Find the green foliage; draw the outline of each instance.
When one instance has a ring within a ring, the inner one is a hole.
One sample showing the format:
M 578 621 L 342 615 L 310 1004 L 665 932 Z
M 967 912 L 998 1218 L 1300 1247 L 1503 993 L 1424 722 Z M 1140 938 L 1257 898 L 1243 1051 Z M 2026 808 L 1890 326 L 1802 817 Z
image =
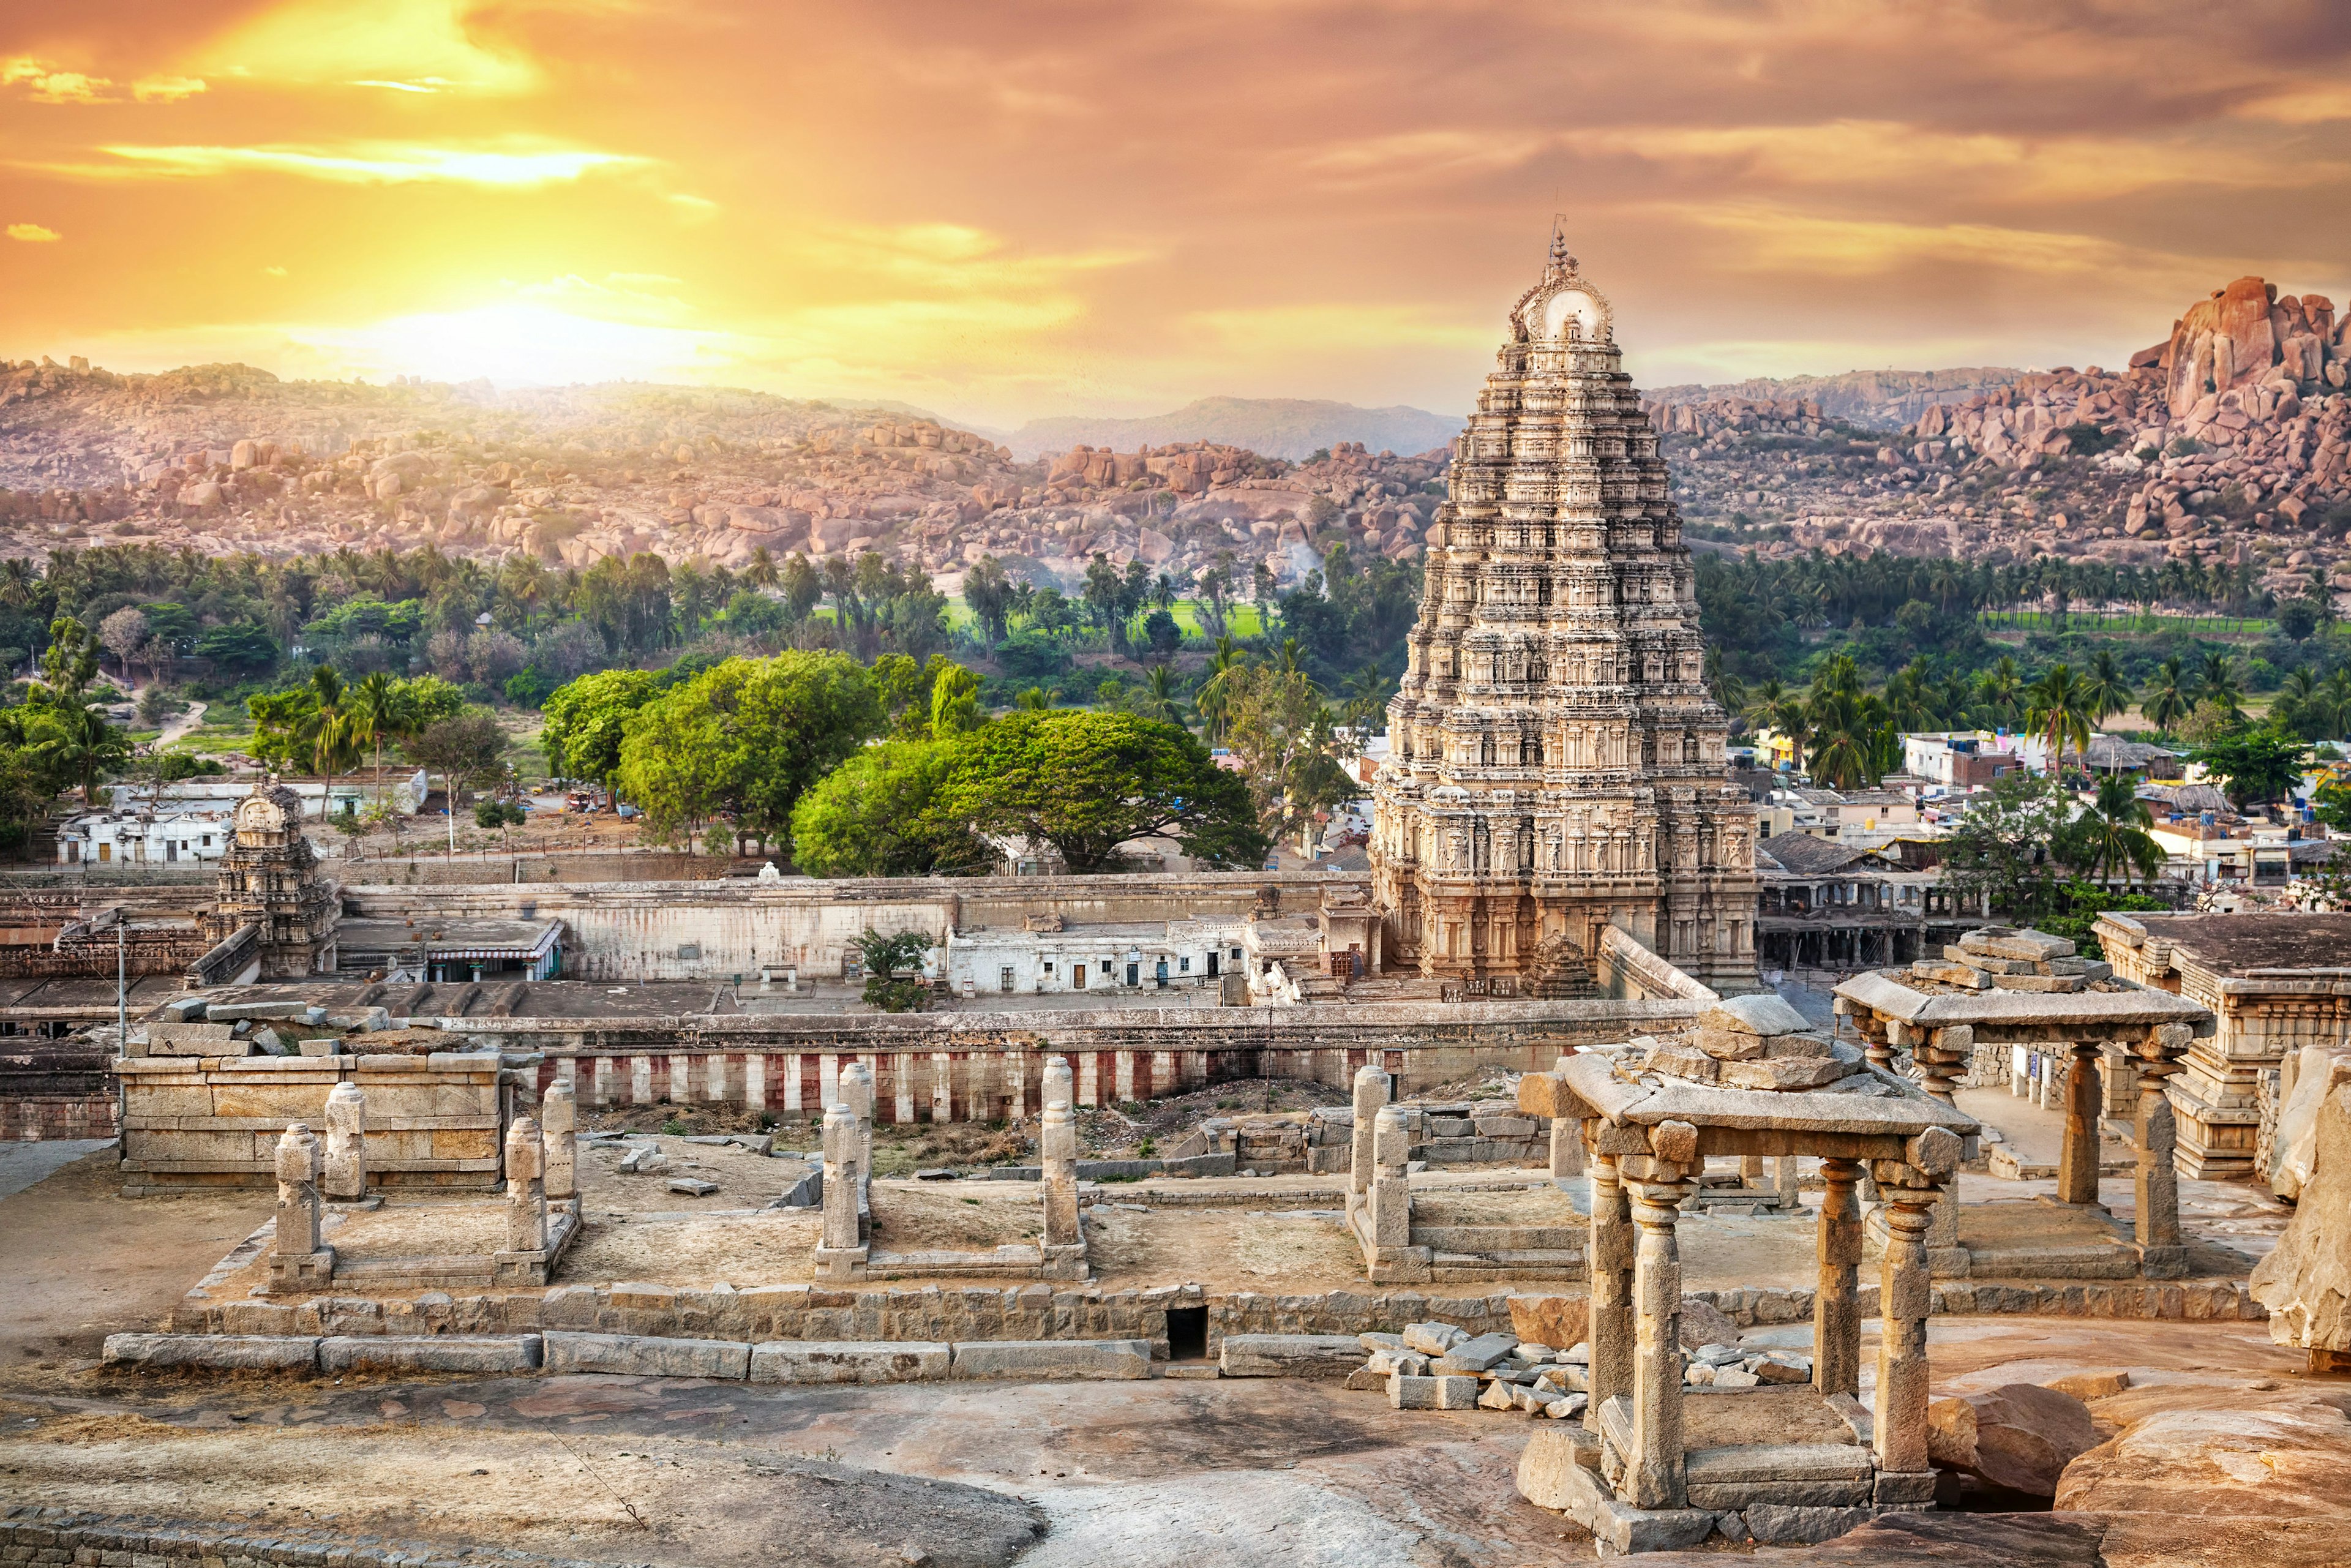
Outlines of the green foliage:
M 1181 727 L 1125 714 L 1023 711 L 987 726 L 962 743 L 937 809 L 984 833 L 1052 844 L 1072 873 L 1090 873 L 1116 868 L 1119 844 L 1142 835 L 1171 833 L 1188 855 L 1218 866 L 1255 866 L 1267 847 L 1247 786 L 1239 777 L 1217 767 L 1199 742 Z
M 818 877 L 981 874 L 990 869 L 996 857 L 991 847 L 964 824 L 935 810 L 939 789 L 952 771 L 957 740 L 893 740 L 862 748 L 802 794 L 791 815 L 792 856 L 799 869 Z
M 627 721 L 670 685 L 664 673 L 615 668 L 581 676 L 555 690 L 541 705 L 546 721 L 540 740 L 551 769 L 559 777 L 608 783 L 620 765 L 621 747 Z
M 410 760 L 429 772 L 440 772 L 454 791 L 476 785 L 497 773 L 508 742 L 495 717 L 486 711 L 475 710 L 434 720 L 407 741 L 403 748 Z
M 192 649 L 197 655 L 212 661 L 217 668 L 233 673 L 258 673 L 272 667 L 281 653 L 277 643 L 266 627 L 256 621 L 246 620 L 208 628 L 195 637 Z
M 507 680 L 502 689 L 507 698 L 523 708 L 539 708 L 561 685 L 534 662 Z
M 624 793 L 644 811 L 647 827 L 664 838 L 727 812 L 741 833 L 787 836 L 793 810 L 804 791 L 883 729 L 885 712 L 870 673 L 840 653 L 789 652 L 769 659 L 730 659 L 640 708 L 626 723 L 615 779 Z
M 2321 621 L 2318 608 L 2307 599 L 2298 598 L 2283 601 L 2277 608 L 2275 618 L 2279 630 L 2291 640 L 2297 642 L 2307 641 L 2316 631 Z
M 523 826 L 528 821 L 528 813 L 518 804 L 486 799 L 476 803 L 473 816 L 478 827 L 487 830 Z
M 993 655 L 998 665 L 1009 675 L 1027 680 L 1043 680 L 1064 674 L 1074 666 L 1069 648 L 1058 638 L 1028 629 L 1013 632 L 999 643 Z
M 919 977 L 923 957 L 935 944 L 928 935 L 915 930 L 884 936 L 870 928 L 849 945 L 857 949 L 866 976 L 862 998 L 869 1005 L 892 1013 L 921 1009 L 928 997 L 928 986 Z
M 2291 784 L 2303 774 L 2310 747 L 2299 738 L 2267 728 L 2243 728 L 2232 734 L 2215 736 L 2190 750 L 2189 757 L 2223 779 L 2227 795 L 2240 810 L 2284 799 Z
M 2057 889 L 2063 905 L 2039 915 L 2034 923 L 2040 930 L 2074 941 L 2080 956 L 2095 960 L 2104 958 L 2103 947 L 2092 931 L 2098 915 L 2107 912 L 2164 912 L 2171 907 L 2161 899 L 2145 894 L 2120 892 L 2078 881 L 2067 881 Z
M 1944 841 L 1943 870 L 1946 883 L 1969 898 L 1988 894 L 1994 915 L 2025 924 L 2034 923 L 2063 905 L 2056 891 L 2058 866 L 2052 858 L 2072 815 L 2070 800 L 2051 779 L 2018 773 L 2007 774 L 1991 783 Z

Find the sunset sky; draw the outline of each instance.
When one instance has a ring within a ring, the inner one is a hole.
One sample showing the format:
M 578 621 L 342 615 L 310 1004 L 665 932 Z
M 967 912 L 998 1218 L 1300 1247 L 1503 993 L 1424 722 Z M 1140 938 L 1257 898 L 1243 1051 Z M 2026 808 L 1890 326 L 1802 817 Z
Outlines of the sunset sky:
M 82 0 L 0 7 L 0 357 L 78 354 L 126 371 L 235 358 L 287 376 L 486 375 L 504 384 L 631 377 L 755 386 L 799 396 L 891 396 L 997 426 L 1050 413 L 1152 413 L 1204 394 L 1322 397 L 1460 412 L 1489 366 L 1505 309 L 1537 273 L 1554 210 L 1604 291 L 1643 384 L 1875 367 L 2119 362 L 2208 289 L 2251 271 L 2294 290 L 2351 295 L 2351 5 L 2138 0 L 1919 3 L 1192 0 L 1141 5 L 901 0 Z

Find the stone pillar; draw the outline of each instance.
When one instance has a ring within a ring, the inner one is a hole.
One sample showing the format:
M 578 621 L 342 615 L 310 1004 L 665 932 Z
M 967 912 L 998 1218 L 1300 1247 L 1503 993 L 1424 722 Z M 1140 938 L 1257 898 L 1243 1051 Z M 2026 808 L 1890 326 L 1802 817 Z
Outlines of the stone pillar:
M 289 1124 L 275 1149 L 275 1170 L 277 1187 L 273 1254 L 286 1260 L 308 1260 L 321 1252 L 319 1183 L 324 1164 L 320 1144 L 307 1123 Z
M 867 1254 L 861 1222 L 861 1190 L 865 1177 L 864 1149 L 859 1116 L 850 1103 L 836 1103 L 827 1109 L 822 1126 L 824 1166 L 822 1190 L 822 1229 L 815 1264 L 819 1279 L 841 1280 L 859 1278 Z
M 1374 1123 L 1374 1173 L 1367 1193 L 1364 1234 L 1374 1249 L 1410 1248 L 1410 1196 L 1406 1176 L 1411 1134 L 1402 1107 L 1385 1104 L 1376 1113 Z
M 1389 1103 L 1390 1079 L 1380 1068 L 1367 1065 L 1357 1071 L 1353 1082 L 1350 1184 L 1347 1205 L 1351 1211 L 1360 1207 L 1367 1198 L 1374 1177 L 1375 1118 Z
M 2192 1040 L 2192 1027 L 2183 1023 L 2158 1026 L 2138 1048 L 2137 1093 L 2135 1122 L 2137 1156 L 2134 1180 L 2136 1239 L 2140 1249 L 2143 1277 L 2177 1278 L 2188 1272 L 2188 1260 L 2179 1228 L 2176 1160 L 2177 1120 L 2163 1084 L 2179 1068 L 2175 1056 Z
M 1598 1431 L 1600 1407 L 1612 1396 L 1630 1394 L 1633 1385 L 1634 1318 L 1632 1273 L 1635 1264 L 1634 1232 L 1616 1155 L 1591 1153 L 1591 1208 L 1588 1260 L 1590 1285 L 1588 1322 L 1589 1349 L 1587 1426 Z
M 693 1103 L 692 1088 L 692 1056 L 682 1052 L 674 1052 L 667 1055 L 666 1103 L 681 1107 Z
M 1927 1338 L 1931 1295 L 1926 1241 L 1938 1186 L 1926 1183 L 1921 1172 L 1898 1163 L 1880 1162 L 1876 1172 L 1885 1201 L 1887 1235 L 1883 1255 L 1879 1301 L 1881 1330 L 1875 1402 L 1874 1445 L 1880 1470 L 1916 1474 L 1930 1469 L 1928 1448 L 1929 1386 Z
M 507 1221 L 506 1252 L 544 1252 L 548 1247 L 544 1155 L 539 1126 L 530 1116 L 518 1116 L 509 1127 L 504 1149 L 507 1181 Z
M 1060 1054 L 1047 1057 L 1041 1072 L 1039 1103 L 1040 1108 L 1058 1103 L 1070 1105 L 1074 1109 L 1078 1103 L 1075 1096 L 1073 1072 L 1068 1058 Z
M 364 1151 L 364 1094 L 353 1082 L 338 1082 L 326 1099 L 325 1116 L 327 1130 L 323 1157 L 323 1186 L 325 1197 L 332 1201 L 357 1202 L 366 1197 L 366 1175 Z
M 2098 1203 L 2099 1123 L 2102 1109 L 2097 1043 L 2076 1041 L 2072 1044 L 2065 1087 L 2063 1145 L 2057 1174 L 2057 1198 L 2062 1203 L 2088 1205 Z
M 1550 1142 L 1550 1173 L 1554 1180 L 1585 1174 L 1583 1127 L 1581 1118 L 1555 1115 L 1552 1120 Z M 1554 1064 L 1553 1074 L 1562 1082 L 1565 1070 L 1572 1058 L 1572 1054 L 1562 1054 Z
M 1813 1381 L 1820 1393 L 1858 1395 L 1861 1320 L 1857 1300 L 1857 1271 L 1864 1256 L 1864 1228 L 1855 1188 L 1862 1171 L 1859 1161 L 1826 1157 L 1821 1162 L 1825 1191 L 1816 1234 L 1817 1270 L 1813 1337 Z
M 652 1077 L 652 1057 L 644 1054 L 634 1054 L 630 1059 L 630 1103 L 638 1105 L 653 1103 Z
M 935 1125 L 953 1122 L 952 1055 L 946 1052 L 933 1052 L 931 1058 L 934 1071 L 931 1118 Z
M 1763 1186 L 1765 1174 L 1764 1160 L 1762 1155 L 1745 1155 L 1739 1158 L 1739 1171 L 1741 1187 L 1750 1189 L 1761 1189 Z
M 1773 1157 L 1773 1185 L 1782 1207 L 1792 1211 L 1801 1207 L 1801 1174 L 1797 1155 L 1782 1155 Z
M 743 1098 L 747 1110 L 753 1112 L 766 1112 L 768 1103 L 768 1064 L 770 1059 L 766 1053 L 754 1050 L 746 1052 L 743 1082 Z
M 541 1098 L 541 1122 L 544 1147 L 544 1194 L 550 1204 L 570 1207 L 577 1198 L 576 1101 L 569 1085 L 558 1084 L 551 1086 Z
M 1048 1249 L 1083 1246 L 1077 1178 L 1077 1140 L 1074 1110 L 1065 1100 L 1047 1104 L 1042 1113 L 1040 1140 L 1044 1215 L 1043 1245 Z
M 1697 1188 L 1693 1179 L 1626 1180 L 1632 1220 L 1638 1228 L 1634 1281 L 1635 1323 L 1631 1397 L 1634 1442 L 1620 1498 L 1641 1509 L 1678 1509 L 1687 1505 L 1682 1411 L 1683 1362 L 1680 1342 L 1681 1273 L 1676 1228 L 1681 1201 Z
M 841 1076 L 841 1103 L 848 1107 L 857 1123 L 858 1139 L 855 1164 L 860 1181 L 871 1176 L 872 1125 L 875 1091 L 872 1069 L 862 1061 L 852 1061 L 843 1068 Z M 827 1115 L 830 1120 L 831 1110 L 828 1106 Z
M 780 1058 L 782 1113 L 788 1117 L 796 1118 L 803 1110 L 801 1081 L 801 1055 L 798 1053 L 785 1053 Z

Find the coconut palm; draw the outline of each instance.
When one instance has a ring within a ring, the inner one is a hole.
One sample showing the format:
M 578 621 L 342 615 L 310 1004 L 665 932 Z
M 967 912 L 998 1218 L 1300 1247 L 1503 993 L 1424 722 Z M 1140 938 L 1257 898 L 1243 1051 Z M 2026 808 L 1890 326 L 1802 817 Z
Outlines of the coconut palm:
M 76 705 L 44 709 L 31 728 L 38 737 L 26 750 L 52 772 L 52 777 L 66 777 L 77 780 L 86 805 L 95 805 L 94 787 L 98 773 L 121 766 L 131 756 L 128 736 L 110 724 L 102 707 Z
M 2095 845 L 2092 871 L 2095 879 L 2107 880 L 2119 870 L 2128 886 L 2139 874 L 2153 879 L 2165 862 L 2165 852 L 2148 831 L 2153 827 L 2153 815 L 2145 802 L 2137 797 L 2135 781 L 2122 775 L 2110 775 L 2100 780 L 2089 813 Z
M 2158 729 L 2168 731 L 2193 710 L 2192 685 L 2185 673 L 2182 660 L 2175 655 L 2162 661 L 2141 704 L 2141 711 Z
M 2205 654 L 2199 672 L 2195 690 L 2196 704 L 2199 706 L 2207 703 L 2216 704 L 2232 719 L 2242 717 L 2243 690 L 2234 654 L 2215 651 Z
M 1135 708 L 1143 716 L 1179 726 L 1183 724 L 1179 692 L 1175 680 L 1166 665 L 1163 664 L 1151 667 Z
M 1229 633 L 1217 636 L 1207 668 L 1206 678 L 1193 702 L 1213 740 L 1221 738 L 1228 722 L 1232 693 L 1240 677 L 1236 673 L 1245 667 L 1245 661 Z
M 1875 786 L 1886 770 L 1886 738 L 1894 733 L 1883 698 L 1837 687 L 1823 694 L 1812 706 L 1813 749 L 1812 774 L 1816 782 L 1842 790 Z
M 2085 684 L 2085 695 L 2094 723 L 2102 722 L 2110 716 L 2126 711 L 2135 699 L 2135 695 L 2112 650 L 2101 647 L 2094 656 Z
M 1978 697 L 1998 724 L 2004 726 L 2013 724 L 2023 698 L 2025 684 L 2012 656 L 2003 655 L 1991 669 L 1981 674 L 1978 679 Z
M 2086 752 L 2093 723 L 2086 685 L 2074 676 L 2068 664 L 2053 664 L 2028 691 L 2029 709 L 2025 719 L 2028 729 L 2046 737 L 2053 776 L 2062 769 L 2064 743 L 2073 741 L 2078 753 Z

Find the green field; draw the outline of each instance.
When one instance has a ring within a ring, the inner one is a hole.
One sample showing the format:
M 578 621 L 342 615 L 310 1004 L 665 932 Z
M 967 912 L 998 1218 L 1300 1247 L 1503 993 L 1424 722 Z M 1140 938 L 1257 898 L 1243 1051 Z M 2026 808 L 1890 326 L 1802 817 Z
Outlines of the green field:
M 2068 612 L 2062 619 L 2046 611 L 1980 611 L 1979 621 L 1986 629 L 2035 632 L 2100 631 L 2136 635 L 2176 632 L 2196 635 L 2263 637 L 2277 631 L 2273 619 L 2209 615 L 2149 614 L 2088 610 Z

